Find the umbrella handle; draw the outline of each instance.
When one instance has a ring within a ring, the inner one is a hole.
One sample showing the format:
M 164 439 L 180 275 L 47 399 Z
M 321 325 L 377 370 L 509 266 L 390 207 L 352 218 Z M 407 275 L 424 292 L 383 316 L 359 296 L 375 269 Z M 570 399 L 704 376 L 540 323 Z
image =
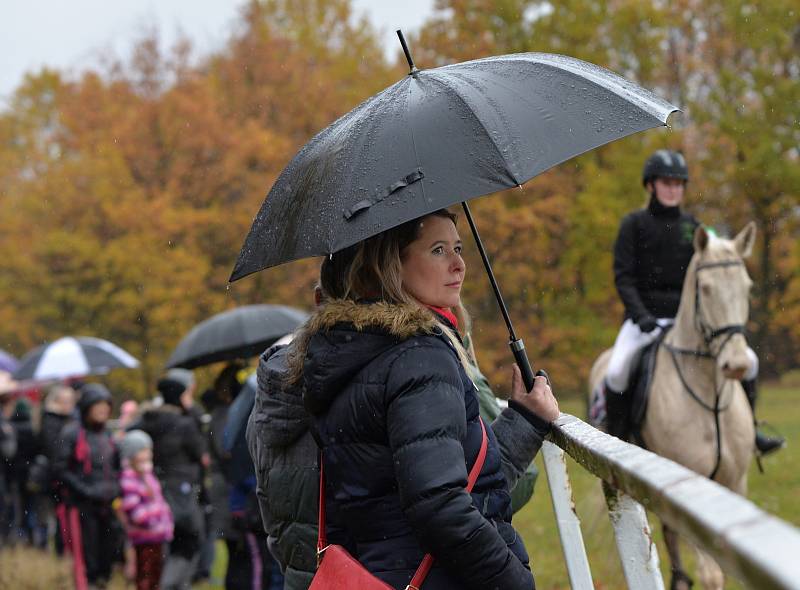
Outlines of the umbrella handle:
M 516 362 L 520 370 L 526 392 L 530 392 L 533 387 L 535 376 L 524 346 L 522 339 L 512 339 L 509 343 Z M 547 376 L 545 372 L 540 370 L 535 374 Z

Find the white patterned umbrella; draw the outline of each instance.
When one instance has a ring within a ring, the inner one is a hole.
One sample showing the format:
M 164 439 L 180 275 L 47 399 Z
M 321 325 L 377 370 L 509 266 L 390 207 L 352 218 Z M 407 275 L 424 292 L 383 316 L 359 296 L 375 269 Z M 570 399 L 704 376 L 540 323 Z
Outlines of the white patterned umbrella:
M 19 367 L 14 373 L 14 378 L 18 380 L 28 379 L 33 380 L 60 379 L 105 373 L 114 368 L 137 368 L 139 361 L 117 345 L 102 339 L 90 337 L 63 337 L 51 343 L 43 345 L 29 352 L 21 359 Z

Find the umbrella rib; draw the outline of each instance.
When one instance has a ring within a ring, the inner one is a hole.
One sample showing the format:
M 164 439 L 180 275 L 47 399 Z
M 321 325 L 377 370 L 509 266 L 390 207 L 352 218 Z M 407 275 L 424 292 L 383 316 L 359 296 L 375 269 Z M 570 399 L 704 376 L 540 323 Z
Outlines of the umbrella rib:
M 521 184 L 516 175 L 511 169 L 504 155 L 484 123 L 478 115 L 460 94 L 457 90 L 443 81 L 433 76 L 429 76 L 430 80 L 437 83 L 448 91 L 453 95 L 465 106 L 467 110 L 479 124 L 482 129 L 491 142 L 497 153 L 504 165 L 505 171 L 511 178 L 518 187 Z
M 648 90 L 641 87 L 637 93 L 630 88 L 635 85 L 615 72 L 601 68 L 593 64 L 558 54 L 536 53 L 528 54 L 513 54 L 498 56 L 491 60 L 502 63 L 525 61 L 562 73 L 567 73 L 573 76 L 582 83 L 590 83 L 596 87 L 609 92 L 621 99 L 629 102 L 641 110 L 660 120 L 664 119 L 663 124 L 666 124 L 666 118 L 673 112 L 681 110 Z M 533 56 L 542 57 L 553 57 L 560 58 L 558 63 L 551 63 L 530 57 L 524 60 L 524 56 Z M 581 64 L 590 66 L 582 72 L 576 66 Z M 641 94 L 641 89 L 647 94 Z
M 414 159 L 418 170 L 421 169 L 420 159 L 419 158 L 414 133 L 413 122 L 409 120 L 408 129 L 409 127 L 410 136 L 414 153 Z M 413 88 L 413 84 L 408 84 L 408 100 L 406 104 L 406 116 L 410 119 L 409 115 L 410 109 L 410 99 Z M 425 190 L 425 180 L 423 175 L 419 182 L 422 192 L 422 197 L 425 202 L 428 201 Z

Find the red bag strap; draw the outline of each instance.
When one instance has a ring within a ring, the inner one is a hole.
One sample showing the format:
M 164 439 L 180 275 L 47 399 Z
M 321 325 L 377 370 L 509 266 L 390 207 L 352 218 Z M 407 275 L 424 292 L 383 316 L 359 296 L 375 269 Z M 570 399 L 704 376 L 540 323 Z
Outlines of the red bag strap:
M 321 558 L 321 554 L 327 546 L 326 528 L 325 523 L 325 500 L 324 477 L 324 465 L 322 448 L 319 452 L 319 501 L 318 524 L 317 560 L 318 568 Z
M 319 463 L 320 476 L 318 541 L 317 546 L 317 561 L 319 566 L 322 554 L 328 546 L 325 528 L 325 497 L 323 461 L 322 450 L 320 450 Z M 482 441 L 477 457 L 469 472 L 466 489 L 467 493 L 471 492 L 479 476 L 485 461 L 488 445 L 488 437 L 483 420 L 479 417 L 479 421 L 482 431 Z M 405 590 L 419 590 L 433 565 L 434 557 L 429 553 L 426 554 Z

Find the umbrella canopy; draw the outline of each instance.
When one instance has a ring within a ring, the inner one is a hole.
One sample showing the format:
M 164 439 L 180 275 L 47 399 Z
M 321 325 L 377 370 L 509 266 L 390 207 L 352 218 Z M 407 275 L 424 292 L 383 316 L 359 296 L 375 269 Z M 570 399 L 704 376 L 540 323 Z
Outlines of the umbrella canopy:
M 9 373 L 13 373 L 17 369 L 19 365 L 19 361 L 12 355 L 1 349 L 0 350 L 0 371 L 5 371 Z
M 138 360 L 118 346 L 106 340 L 90 337 L 65 337 L 39 347 L 29 352 L 21 359 L 19 367 L 14 373 L 14 378 L 18 380 L 36 380 L 59 379 L 105 373 L 114 368 L 136 368 L 139 364 Z
M 263 304 L 238 307 L 215 315 L 195 326 L 180 342 L 167 362 L 167 368 L 180 367 L 190 369 L 220 361 L 251 357 L 259 354 L 281 337 L 297 329 L 308 317 L 306 313 L 288 306 Z
M 416 70 L 407 52 L 412 71 L 408 76 L 366 101 L 319 133 L 293 158 L 272 187 L 247 236 L 231 276 L 232 281 L 262 269 L 300 258 L 333 253 L 409 220 L 468 199 L 521 184 L 558 163 L 619 138 L 664 124 L 677 108 L 644 89 L 603 68 L 566 56 L 536 53 L 503 55 L 427 70 Z

